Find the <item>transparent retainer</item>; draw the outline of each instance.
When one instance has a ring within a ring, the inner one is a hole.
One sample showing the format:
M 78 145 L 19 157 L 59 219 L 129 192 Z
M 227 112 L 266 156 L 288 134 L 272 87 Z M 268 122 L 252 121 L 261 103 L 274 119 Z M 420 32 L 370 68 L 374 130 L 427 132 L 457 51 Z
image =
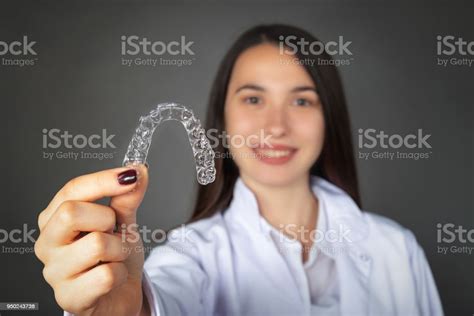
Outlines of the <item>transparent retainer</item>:
M 216 175 L 216 171 L 214 161 L 215 154 L 200 122 L 191 110 L 181 104 L 173 103 L 163 103 L 157 105 L 155 109 L 150 112 L 148 116 L 144 116 L 140 117 L 139 124 L 128 147 L 127 152 L 123 161 L 124 166 L 131 164 L 145 164 L 155 129 L 164 121 L 172 120 L 179 121 L 185 127 L 195 160 L 196 167 L 197 179 L 200 184 L 205 185 L 214 182 Z

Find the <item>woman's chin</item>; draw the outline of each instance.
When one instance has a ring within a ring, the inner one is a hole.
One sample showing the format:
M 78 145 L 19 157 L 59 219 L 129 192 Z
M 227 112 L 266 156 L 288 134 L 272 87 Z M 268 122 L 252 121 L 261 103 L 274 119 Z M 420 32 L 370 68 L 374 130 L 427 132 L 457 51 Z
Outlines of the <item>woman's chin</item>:
M 256 170 L 248 174 L 252 174 L 252 181 L 256 182 L 262 185 L 268 186 L 281 187 L 286 186 L 290 186 L 302 178 L 302 173 L 299 169 L 298 171 L 290 169 L 270 170 L 265 170 L 268 168 L 259 168 L 259 170 Z

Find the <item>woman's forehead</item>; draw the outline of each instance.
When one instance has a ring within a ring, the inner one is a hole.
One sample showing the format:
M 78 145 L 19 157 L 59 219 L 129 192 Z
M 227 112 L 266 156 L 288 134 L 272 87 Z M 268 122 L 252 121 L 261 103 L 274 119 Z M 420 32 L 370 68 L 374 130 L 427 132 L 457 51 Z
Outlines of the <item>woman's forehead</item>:
M 314 83 L 304 67 L 299 64 L 296 56 L 280 53 L 278 46 L 267 43 L 264 43 L 250 48 L 243 52 L 237 59 L 232 72 L 231 81 L 239 85 L 252 83 L 264 86 L 306 86 L 314 86 Z

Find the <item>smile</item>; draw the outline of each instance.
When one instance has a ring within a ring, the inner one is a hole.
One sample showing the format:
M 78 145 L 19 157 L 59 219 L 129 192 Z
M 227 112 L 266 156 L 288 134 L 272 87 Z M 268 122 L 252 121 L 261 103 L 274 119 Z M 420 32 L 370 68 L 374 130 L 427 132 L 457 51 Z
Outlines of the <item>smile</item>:
M 270 148 L 266 147 L 260 148 L 255 148 L 252 150 L 256 153 L 256 157 L 261 161 L 267 164 L 276 165 L 280 165 L 286 163 L 292 159 L 297 149 L 286 146 L 280 145 L 274 145 Z
M 258 153 L 266 157 L 271 158 L 275 158 L 287 156 L 291 154 L 291 151 L 289 150 L 258 150 Z

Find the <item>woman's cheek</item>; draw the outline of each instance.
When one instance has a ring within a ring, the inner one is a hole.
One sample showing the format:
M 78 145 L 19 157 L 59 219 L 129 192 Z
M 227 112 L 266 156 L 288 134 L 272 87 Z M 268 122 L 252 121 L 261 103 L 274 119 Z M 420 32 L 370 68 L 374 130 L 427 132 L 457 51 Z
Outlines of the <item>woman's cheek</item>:
M 299 134 L 301 140 L 305 140 L 305 144 L 304 144 L 306 160 L 308 160 L 310 164 L 314 163 L 318 158 L 321 152 L 323 146 L 324 140 L 324 134 L 325 128 L 323 116 L 318 114 L 314 119 L 310 120 L 305 119 L 304 124 L 299 124 Z
M 227 131 L 230 137 L 231 144 L 236 146 L 239 150 L 245 149 L 250 141 L 255 139 L 252 135 L 258 135 L 258 127 L 253 118 L 247 115 L 235 115 L 227 122 L 229 122 Z

